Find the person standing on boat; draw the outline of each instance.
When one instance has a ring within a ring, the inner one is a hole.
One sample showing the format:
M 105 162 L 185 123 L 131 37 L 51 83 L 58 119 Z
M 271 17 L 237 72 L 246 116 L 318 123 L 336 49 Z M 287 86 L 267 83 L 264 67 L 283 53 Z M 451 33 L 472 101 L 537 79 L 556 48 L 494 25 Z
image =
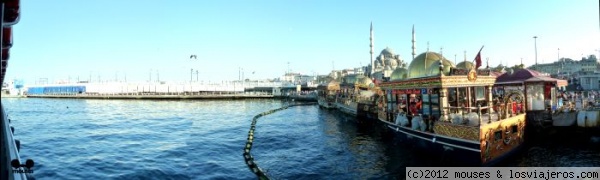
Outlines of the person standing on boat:
M 588 105 L 591 107 L 593 107 L 595 103 L 595 95 L 592 93 L 588 93 Z
M 415 102 L 411 102 L 410 107 L 409 106 L 410 113 L 412 116 L 416 116 L 418 112 L 417 105 L 417 103 Z

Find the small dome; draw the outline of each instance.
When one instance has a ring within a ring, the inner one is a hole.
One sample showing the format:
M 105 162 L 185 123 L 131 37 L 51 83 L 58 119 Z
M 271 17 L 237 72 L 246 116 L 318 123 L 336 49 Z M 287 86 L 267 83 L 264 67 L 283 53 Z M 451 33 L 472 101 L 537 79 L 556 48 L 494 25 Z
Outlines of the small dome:
M 427 76 L 435 76 L 440 75 L 440 70 L 439 66 L 440 62 L 438 59 L 437 63 L 433 63 L 432 65 L 428 67 L 427 74 Z M 443 66 L 444 69 L 443 70 L 444 72 L 449 72 L 451 66 Z M 446 74 L 448 73 L 444 73 Z
M 384 71 L 391 71 L 392 69 L 390 65 L 386 65 L 384 69 Z
M 384 61 L 384 66 L 388 66 L 392 64 L 390 63 L 394 60 L 390 58 L 386 58 Z
M 370 78 L 366 77 L 362 77 L 362 79 L 361 77 L 357 83 L 359 86 L 364 87 L 370 87 L 373 82 Z
M 390 62 L 390 66 L 393 67 L 397 67 L 398 65 L 398 60 L 394 59 Z
M 448 74 L 450 70 L 451 67 L 454 67 L 454 64 L 450 61 L 445 58 L 440 54 L 433 52 L 427 52 L 419 55 L 411 62 L 408 69 L 409 69 L 409 78 L 415 78 L 429 76 L 431 73 L 430 68 L 432 68 L 431 66 L 435 66 L 434 68 L 439 68 L 439 64 L 440 60 L 442 60 L 443 70 L 444 74 Z
M 464 61 L 459 63 L 456 65 L 456 68 L 466 69 L 470 69 L 473 68 L 474 64 L 472 62 L 468 61 Z
M 326 85 L 328 90 L 339 90 L 340 88 L 340 83 L 334 80 L 331 81 Z
M 394 81 L 395 80 L 399 80 L 406 79 L 408 75 L 408 70 L 405 68 L 399 68 L 395 69 L 392 73 L 390 77 L 390 80 Z

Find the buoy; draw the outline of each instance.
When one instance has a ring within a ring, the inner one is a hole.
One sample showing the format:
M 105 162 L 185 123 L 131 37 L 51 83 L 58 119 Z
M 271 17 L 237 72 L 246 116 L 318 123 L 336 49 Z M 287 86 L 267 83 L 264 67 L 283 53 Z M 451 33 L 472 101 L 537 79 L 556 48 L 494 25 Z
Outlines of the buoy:
M 21 165 L 19 160 L 17 159 L 13 159 L 11 162 L 11 166 L 14 168 L 19 168 Z
M 27 159 L 25 165 L 26 168 L 31 169 L 35 164 L 33 160 L 31 159 Z

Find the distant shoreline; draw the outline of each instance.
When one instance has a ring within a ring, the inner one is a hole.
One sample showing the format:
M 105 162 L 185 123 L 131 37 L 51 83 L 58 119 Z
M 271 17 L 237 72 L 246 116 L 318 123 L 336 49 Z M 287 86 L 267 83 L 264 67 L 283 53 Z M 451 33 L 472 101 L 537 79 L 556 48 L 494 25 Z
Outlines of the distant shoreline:
M 316 101 L 316 97 L 306 96 L 276 96 L 272 95 L 244 94 L 215 94 L 193 95 L 85 95 L 80 94 L 76 95 L 28 95 L 24 97 L 31 98 L 58 98 L 81 99 L 134 99 L 163 100 L 194 99 L 222 99 L 226 100 L 235 99 L 292 99 L 300 101 Z

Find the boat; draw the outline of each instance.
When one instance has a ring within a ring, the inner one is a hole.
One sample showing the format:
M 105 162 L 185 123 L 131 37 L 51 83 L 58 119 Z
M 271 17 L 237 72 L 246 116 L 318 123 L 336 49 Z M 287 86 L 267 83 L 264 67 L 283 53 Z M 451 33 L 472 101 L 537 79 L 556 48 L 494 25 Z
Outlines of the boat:
M 336 95 L 334 105 L 336 109 L 347 114 L 358 117 L 359 122 L 366 119 L 376 119 L 377 111 L 375 101 L 379 88 L 375 84 L 372 79 L 361 74 L 351 74 L 343 77 L 342 83 L 340 83 L 340 89 Z
M 522 91 L 525 95 L 525 109 L 527 114 L 528 132 L 528 137 L 537 137 L 545 139 L 551 135 L 560 132 L 573 135 L 574 132 L 581 132 L 582 135 L 600 135 L 600 115 L 600 109 L 593 105 L 594 99 L 583 98 L 584 93 L 577 91 L 566 92 L 568 84 L 566 80 L 553 78 L 546 74 L 530 69 L 517 69 L 505 73 L 498 77 L 494 87 L 494 95 L 501 98 L 505 90 L 515 90 Z M 588 91 L 587 96 L 591 96 Z M 570 98 L 565 94 L 570 94 Z M 588 102 L 590 99 L 592 103 Z
M 3 105 L 0 106 L 1 111 L 0 118 L 0 163 L 2 164 L 0 167 L 0 179 L 12 180 L 17 179 L 32 179 L 34 161 L 30 159 L 23 162 L 19 155 L 20 145 L 20 141 L 14 138 L 14 133 L 15 129 L 11 125 L 10 119 L 6 113 Z M 0 35 L 1 41 L 2 51 L 0 51 L 1 62 L 0 75 L 0 81 L 4 84 L 10 49 L 13 45 L 12 32 L 12 26 L 18 23 L 20 15 L 20 0 L 6 0 L 1 2 L 0 3 L 0 8 L 1 12 L 0 15 L 2 31 L 2 35 Z
M 484 166 L 494 165 L 520 149 L 524 142 L 524 134 L 526 123 L 526 113 L 523 107 L 525 98 L 522 91 L 506 91 L 503 99 L 494 102 L 492 91 L 496 78 L 489 69 L 478 69 L 474 66 L 456 66 L 440 54 L 432 52 L 425 52 L 414 58 L 408 69 L 398 69 L 393 72 L 389 81 L 379 83 L 380 91 L 380 97 L 377 101 L 378 107 L 378 120 L 393 133 L 404 143 L 414 145 L 434 154 L 442 155 L 471 165 Z
M 340 84 L 336 81 L 330 81 L 329 83 L 325 84 L 320 84 L 317 88 L 318 95 L 318 99 L 317 100 L 320 107 L 328 109 L 332 109 L 336 107 L 334 106 L 335 100 L 336 92 L 340 90 Z

